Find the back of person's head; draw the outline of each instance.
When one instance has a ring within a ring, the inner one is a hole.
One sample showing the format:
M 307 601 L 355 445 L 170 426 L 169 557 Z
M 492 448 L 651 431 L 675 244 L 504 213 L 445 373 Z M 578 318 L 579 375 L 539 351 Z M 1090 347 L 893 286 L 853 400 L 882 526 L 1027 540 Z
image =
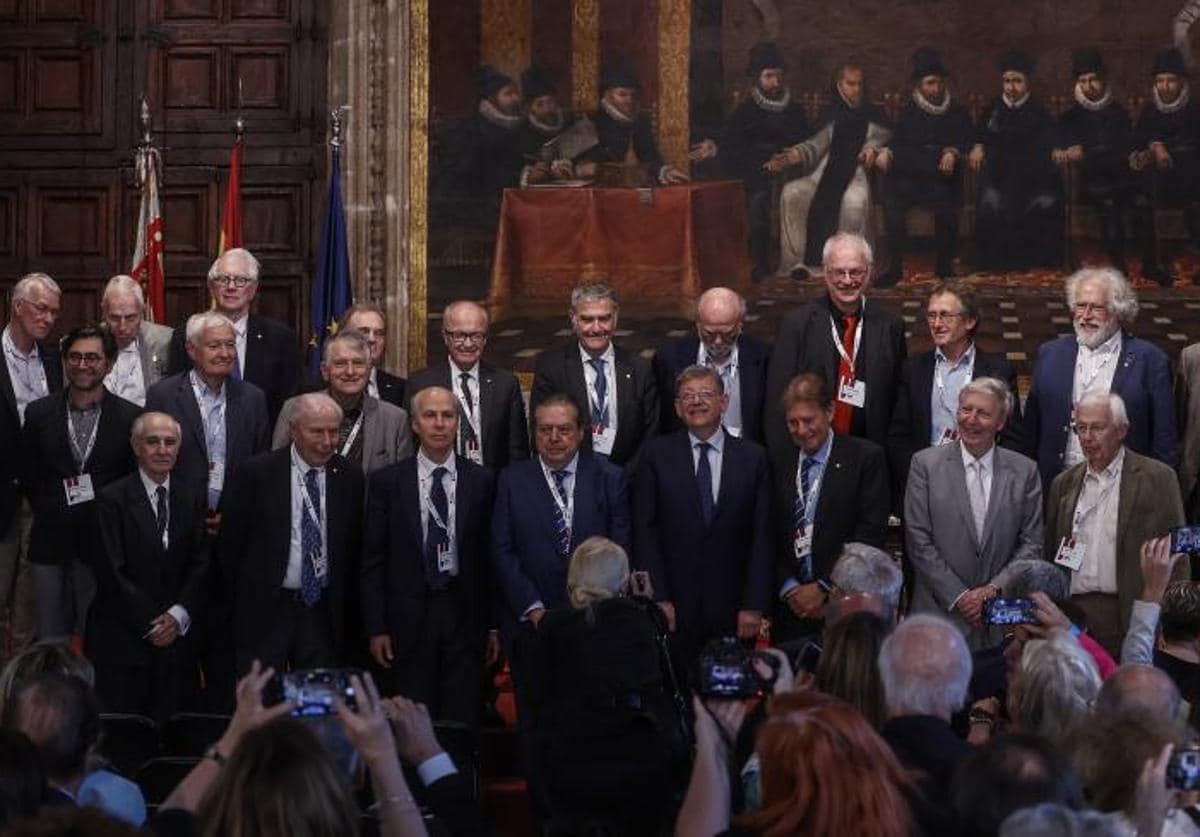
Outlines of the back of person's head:
M 1023 731 L 1043 736 L 1061 747 L 1072 733 L 1089 718 L 1090 709 L 1101 687 L 1101 680 L 1094 660 L 1066 630 L 1053 630 L 1045 638 L 1029 640 L 1024 646 L 1020 660 L 1010 678 L 1007 705 L 1009 716 L 1017 727 Z
M 94 807 L 88 806 L 78 807 L 70 805 L 43 808 L 34 815 L 12 825 L 4 831 L 5 837 L 138 837 L 144 832 Z
M 1041 736 L 1022 733 L 1000 736 L 970 753 L 958 767 L 951 785 L 951 803 L 957 827 L 956 833 L 965 837 L 995 837 L 1002 823 L 1013 811 L 1044 802 L 1051 802 L 1079 809 L 1084 803 L 1080 782 L 1068 757 Z
M 571 605 L 576 608 L 583 608 L 589 605 L 618 596 L 627 588 L 630 576 L 628 557 L 624 549 L 618 544 L 604 537 L 594 536 L 587 539 L 577 547 L 571 558 L 567 575 L 567 592 Z
M 960 630 L 945 618 L 928 614 L 920 614 L 904 619 L 881 645 L 879 662 L 888 716 L 927 715 L 947 719 L 964 705 L 972 670 L 972 658 Z
M 760 760 L 761 808 L 735 818 L 735 825 L 755 833 L 777 835 L 805 834 L 820 835 L 868 834 L 880 837 L 899 837 L 910 834 L 911 815 L 905 795 L 913 789 L 912 781 L 886 743 L 852 706 L 813 690 L 801 690 L 772 696 L 767 720 L 758 729 L 755 748 Z
M 888 607 L 890 620 L 894 621 L 899 605 L 899 600 L 903 582 L 903 576 L 897 561 L 885 551 L 864 543 L 852 542 L 844 545 L 841 554 L 831 571 L 830 578 L 835 588 L 843 594 L 867 593 L 878 597 Z
M 1161 716 L 1140 713 L 1111 716 L 1096 714 L 1090 722 L 1079 730 L 1074 744 L 1073 759 L 1092 806 L 1099 810 L 1132 813 L 1138 781 L 1146 761 L 1159 755 L 1167 743 L 1181 744 L 1185 739 L 1185 727 L 1181 722 Z
M 1048 560 L 1038 559 L 1022 559 L 1009 563 L 995 579 L 995 584 L 1001 588 L 1004 598 L 1030 598 L 1032 593 L 1041 592 L 1057 603 L 1068 597 L 1068 585 L 1067 578 L 1062 569 Z
M 1098 717 L 1114 718 L 1129 715 L 1149 714 L 1156 717 L 1176 719 L 1181 717 L 1182 699 L 1178 689 L 1167 673 L 1151 665 L 1127 664 L 1122 666 L 1105 680 L 1098 693 L 1094 707 L 1094 714 Z
M 0 714 L 20 683 L 41 673 L 51 671 L 74 676 L 82 680 L 90 687 L 94 686 L 94 668 L 87 659 L 73 652 L 67 640 L 39 640 L 11 659 L 0 673 Z
M 201 803 L 198 812 L 202 834 L 208 837 L 325 837 L 329 835 L 356 835 L 358 831 L 358 814 L 345 776 L 339 772 L 317 736 L 309 727 L 298 721 L 287 719 L 272 722 L 246 733 Z
M 825 629 L 823 648 L 815 679 L 816 686 L 823 692 L 846 701 L 856 708 L 875 729 L 881 728 L 885 720 L 883 688 L 878 665 L 879 651 L 890 627 L 889 622 L 874 613 L 860 611 L 840 618 Z
M 1185 580 L 1175 582 L 1169 585 L 1162 599 L 1159 625 L 1164 641 L 1175 643 L 1195 643 L 1200 636 L 1200 584 Z
M 1053 803 L 1045 803 L 1015 811 L 1004 820 L 998 832 L 999 837 L 1123 837 L 1128 832 L 1111 816 L 1088 810 L 1077 810 Z
M 20 683 L 12 699 L 6 704 L 3 716 L 3 727 L 23 732 L 38 749 L 46 775 L 52 781 L 64 783 L 81 777 L 85 770 L 87 756 L 99 737 L 99 714 L 95 698 L 87 684 L 78 678 L 57 672 L 44 672 Z
M 43 803 L 47 788 L 39 754 L 32 742 L 20 731 L 0 728 L 0 830 L 11 822 L 35 813 Z

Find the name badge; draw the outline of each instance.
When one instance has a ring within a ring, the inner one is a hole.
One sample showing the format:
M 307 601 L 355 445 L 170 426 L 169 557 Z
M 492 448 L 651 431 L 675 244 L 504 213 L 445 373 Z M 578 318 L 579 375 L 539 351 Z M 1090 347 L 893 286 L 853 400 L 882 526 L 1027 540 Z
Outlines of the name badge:
M 483 461 L 482 452 L 478 441 L 474 439 L 469 439 L 466 444 L 465 455 L 468 460 L 476 464 L 482 465 Z
M 220 492 L 223 490 L 223 486 L 225 471 L 225 467 L 224 463 L 218 462 L 209 462 L 208 481 L 208 488 L 213 491 Z
M 1054 563 L 1077 572 L 1081 568 L 1086 552 L 1086 545 L 1076 541 L 1074 537 L 1064 537 L 1061 541 L 1054 559 Z
M 437 569 L 439 573 L 450 573 L 454 569 L 456 561 L 455 554 L 450 548 L 449 544 L 439 544 L 437 548 Z
M 959 435 L 956 428 L 945 428 L 936 446 L 938 446 L 955 443 L 959 440 Z
M 843 378 L 839 382 L 838 400 L 857 408 L 861 408 L 865 407 L 866 389 L 865 381 L 855 379 Z
M 94 500 L 95 496 L 92 479 L 89 473 L 76 476 L 68 477 L 63 480 L 67 505 L 74 506 Z
M 812 549 L 813 529 L 812 524 L 806 524 L 801 528 L 794 531 L 794 554 L 798 559 L 811 554 Z

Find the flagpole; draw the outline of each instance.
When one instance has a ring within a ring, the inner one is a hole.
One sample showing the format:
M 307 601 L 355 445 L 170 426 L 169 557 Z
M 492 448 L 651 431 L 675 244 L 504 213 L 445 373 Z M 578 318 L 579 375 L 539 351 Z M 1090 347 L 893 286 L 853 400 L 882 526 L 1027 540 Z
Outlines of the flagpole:
M 135 148 L 135 174 L 140 194 L 138 233 L 130 273 L 142 285 L 144 298 L 144 315 L 148 321 L 162 323 L 165 319 L 165 280 L 163 264 L 164 245 L 162 231 L 162 222 L 157 189 L 161 178 L 161 154 L 153 143 L 151 109 L 144 93 L 141 97 L 139 119 L 141 130 L 141 141 Z
M 352 301 L 345 219 L 340 182 L 343 117 L 344 105 L 330 109 L 329 142 L 330 152 L 329 185 L 310 298 L 309 369 L 314 374 L 318 372 L 325 340 L 336 332 L 338 320 Z

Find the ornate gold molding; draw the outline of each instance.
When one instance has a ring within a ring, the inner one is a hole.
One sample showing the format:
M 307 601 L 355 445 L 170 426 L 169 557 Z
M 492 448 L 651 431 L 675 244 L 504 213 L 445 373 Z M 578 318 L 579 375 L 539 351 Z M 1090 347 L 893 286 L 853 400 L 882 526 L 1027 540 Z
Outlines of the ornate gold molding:
M 530 0 L 481 0 L 481 36 L 480 55 L 483 62 L 517 79 L 522 71 L 529 66 L 531 58 L 532 17 Z
M 599 63 L 600 40 L 599 35 L 599 25 L 600 19 L 599 0 L 572 0 L 572 108 L 578 112 L 594 110 L 598 103 Z
M 660 150 L 667 161 L 686 171 L 688 162 L 689 132 L 690 17 L 690 0 L 658 0 L 658 53 L 659 75 L 657 110 L 658 139 Z
M 428 201 L 429 37 L 428 0 L 409 0 L 409 41 L 408 58 L 409 96 L 407 237 L 408 297 L 407 371 L 423 368 L 426 364 L 428 281 L 427 271 L 428 225 L 427 219 Z

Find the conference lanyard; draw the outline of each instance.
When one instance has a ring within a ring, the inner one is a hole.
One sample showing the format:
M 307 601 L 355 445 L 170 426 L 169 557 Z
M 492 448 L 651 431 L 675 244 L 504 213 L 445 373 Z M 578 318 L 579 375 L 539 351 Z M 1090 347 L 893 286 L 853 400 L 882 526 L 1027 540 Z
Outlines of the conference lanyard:
M 865 311 L 865 299 L 857 321 L 853 345 L 853 353 L 848 355 L 843 345 L 836 323 L 836 318 L 831 314 L 830 321 L 831 333 L 834 345 L 842 359 L 846 363 L 853 374 L 855 361 L 861 342 L 863 326 L 863 315 Z
M 573 526 L 574 494 L 573 490 L 569 492 L 565 502 L 560 494 L 554 478 L 543 462 L 542 467 L 544 478 L 549 486 L 552 497 L 569 529 Z
M 365 408 L 358 416 L 347 437 L 345 442 L 339 451 L 342 456 L 348 456 L 350 450 L 362 426 L 364 420 Z
M 822 466 L 822 474 L 814 480 L 810 481 L 809 489 L 807 493 L 803 492 L 800 476 L 801 470 L 797 467 L 797 472 L 796 487 L 797 495 L 803 504 L 804 510 L 803 517 L 806 522 L 810 523 L 814 522 L 812 512 L 816 509 L 810 509 L 810 498 L 815 498 L 819 496 L 820 485 L 823 478 L 823 474 L 824 466 Z
M 446 533 L 450 547 L 452 548 L 456 540 L 454 531 L 449 525 L 447 520 L 443 519 L 432 502 L 432 493 L 433 479 L 431 475 L 430 489 L 424 498 L 423 504 L 429 516 L 429 520 L 440 528 Z M 447 491 L 447 506 L 449 512 L 449 507 L 451 492 Z M 443 478 L 451 474 L 448 470 Z
M 88 461 L 94 448 L 101 416 L 99 406 L 97 410 L 97 415 L 85 447 L 81 452 L 78 443 L 71 410 L 68 405 L 67 414 L 68 434 L 70 446 L 77 459 L 79 473 L 84 474 L 84 466 Z

